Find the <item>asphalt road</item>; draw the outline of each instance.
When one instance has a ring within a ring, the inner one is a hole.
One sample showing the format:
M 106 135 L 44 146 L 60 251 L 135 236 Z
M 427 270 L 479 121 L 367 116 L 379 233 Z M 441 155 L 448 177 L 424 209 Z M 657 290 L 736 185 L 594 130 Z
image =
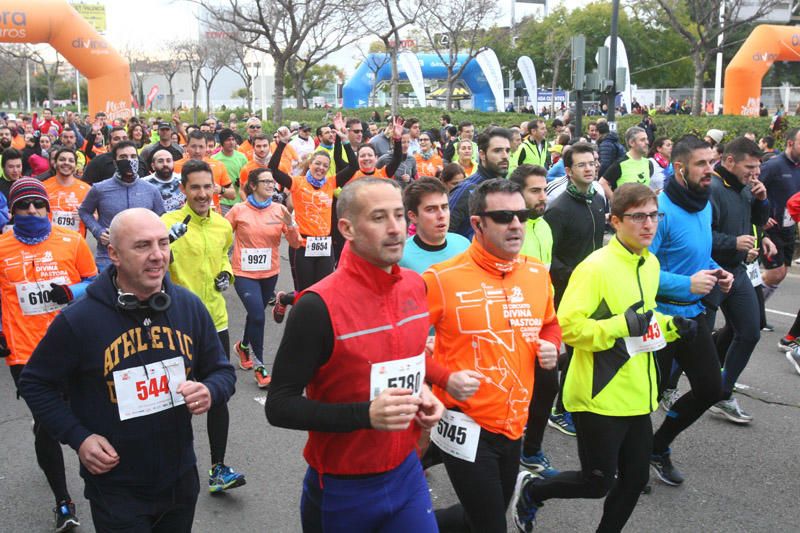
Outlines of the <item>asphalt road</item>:
M 788 329 L 797 310 L 800 291 L 800 270 L 797 266 L 768 304 L 768 319 L 776 328 L 775 333 L 765 333 L 739 383 L 748 387 L 738 396 L 742 406 L 756 418 L 750 426 L 740 427 L 706 414 L 673 444 L 673 460 L 687 478 L 683 486 L 675 489 L 654 481 L 652 494 L 642 496 L 625 530 L 639 532 L 770 532 L 797 531 L 800 518 L 797 499 L 800 432 L 800 377 L 776 347 L 778 339 Z M 306 466 L 301 454 L 306 433 L 269 427 L 264 415 L 265 392 L 257 388 L 251 373 L 238 370 L 237 392 L 230 402 L 231 423 L 226 462 L 247 475 L 247 485 L 215 497 L 201 490 L 195 517 L 196 532 L 300 532 L 299 507 L 302 479 Z M 16 401 L 10 372 L 0 371 L 0 447 L 3 467 L 0 471 L 0 511 L 3 517 L 0 531 L 19 532 L 53 531 L 52 496 L 34 457 L 31 415 L 23 401 Z M 537 531 L 594 531 L 602 512 L 602 502 L 586 500 L 550 500 L 540 512 Z M 573 469 L 579 466 L 575 439 L 550 429 L 545 433 L 545 449 L 558 469 Z M 88 502 L 83 498 L 76 453 L 64 446 L 69 486 L 83 525 L 78 531 L 93 530 Z M 446 507 L 456 500 L 442 465 L 432 468 L 429 477 L 435 508 Z M 205 417 L 196 417 L 194 426 L 202 485 L 209 465 L 209 453 Z M 245 312 L 232 288 L 227 294 L 232 343 L 241 335 Z M 283 327 L 269 321 L 265 332 L 266 360 L 273 360 Z M 290 285 L 284 251 L 279 289 Z M 652 415 L 656 426 L 663 417 L 663 410 Z M 687 390 L 685 377 L 680 388 Z

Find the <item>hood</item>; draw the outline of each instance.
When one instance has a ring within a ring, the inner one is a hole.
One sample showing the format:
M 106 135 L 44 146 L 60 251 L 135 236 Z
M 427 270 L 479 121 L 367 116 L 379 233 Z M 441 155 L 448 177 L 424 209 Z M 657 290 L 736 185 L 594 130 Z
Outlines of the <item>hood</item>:
M 601 141 L 602 142 L 606 141 L 606 140 L 614 142 L 619 142 L 619 137 L 617 133 L 618 132 L 609 132 L 609 133 L 605 135 Z

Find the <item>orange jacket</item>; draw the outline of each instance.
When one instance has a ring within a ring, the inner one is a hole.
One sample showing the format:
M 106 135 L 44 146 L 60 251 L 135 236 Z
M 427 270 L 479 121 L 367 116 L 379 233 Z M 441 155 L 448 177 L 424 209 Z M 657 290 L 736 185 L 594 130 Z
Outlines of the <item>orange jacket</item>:
M 230 187 L 232 184 L 231 180 L 228 175 L 227 170 L 223 163 L 217 160 L 207 157 L 202 160 L 207 163 L 211 169 L 214 183 L 223 187 Z M 174 173 L 180 174 L 184 164 L 191 159 L 184 156 L 184 158 L 174 162 Z M 220 194 L 213 194 L 213 208 L 217 213 L 221 213 L 220 202 Z
M 86 235 L 86 227 L 79 217 L 78 210 L 83 201 L 91 188 L 90 185 L 77 178 L 73 179 L 72 185 L 64 186 L 58 181 L 57 177 L 54 176 L 44 181 L 43 184 L 48 193 L 50 201 L 51 211 L 53 215 L 52 220 L 53 224 L 75 230 L 75 223 L 77 222 L 77 230 L 85 239 Z
M 535 359 L 538 353 L 537 339 L 544 339 L 560 347 L 561 333 L 556 316 L 549 274 L 546 267 L 534 257 L 522 256 L 510 262 L 492 256 L 475 239 L 467 251 L 432 267 L 424 272 L 431 323 L 436 331 L 433 359 L 452 371 L 469 369 L 482 373 L 485 377 L 476 394 L 466 401 L 457 401 L 438 386 L 433 391 L 448 408 L 458 408 L 486 430 L 504 435 L 513 440 L 521 438 L 528 416 L 528 408 L 533 392 Z

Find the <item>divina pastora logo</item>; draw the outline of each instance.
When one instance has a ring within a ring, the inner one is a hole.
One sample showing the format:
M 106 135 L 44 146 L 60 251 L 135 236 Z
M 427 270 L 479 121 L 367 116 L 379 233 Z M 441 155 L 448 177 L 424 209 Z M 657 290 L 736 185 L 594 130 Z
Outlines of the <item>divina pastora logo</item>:
M 27 37 L 27 24 L 26 13 L 21 11 L 2 11 L 0 14 L 0 38 L 9 39 L 19 39 Z

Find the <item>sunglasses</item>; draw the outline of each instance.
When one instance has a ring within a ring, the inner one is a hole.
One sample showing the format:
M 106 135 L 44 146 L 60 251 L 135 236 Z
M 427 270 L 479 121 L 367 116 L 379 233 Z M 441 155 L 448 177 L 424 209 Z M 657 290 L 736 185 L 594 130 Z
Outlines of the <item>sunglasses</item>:
M 351 129 L 350 131 L 353 133 L 357 134 L 359 133 L 363 133 L 363 129 Z
M 47 207 L 47 202 L 42 199 L 22 199 L 14 204 L 14 209 L 18 209 L 25 210 L 29 209 L 32 204 L 36 209 L 42 209 Z
M 249 128 L 247 129 L 262 129 L 262 127 L 260 126 L 255 125 L 251 125 L 247 127 Z
M 533 210 L 529 209 L 524 209 L 522 210 L 499 210 L 478 212 L 477 216 L 486 216 L 490 218 L 495 222 L 499 224 L 510 224 L 513 220 L 515 216 L 518 219 L 520 223 L 523 223 L 533 216 Z

